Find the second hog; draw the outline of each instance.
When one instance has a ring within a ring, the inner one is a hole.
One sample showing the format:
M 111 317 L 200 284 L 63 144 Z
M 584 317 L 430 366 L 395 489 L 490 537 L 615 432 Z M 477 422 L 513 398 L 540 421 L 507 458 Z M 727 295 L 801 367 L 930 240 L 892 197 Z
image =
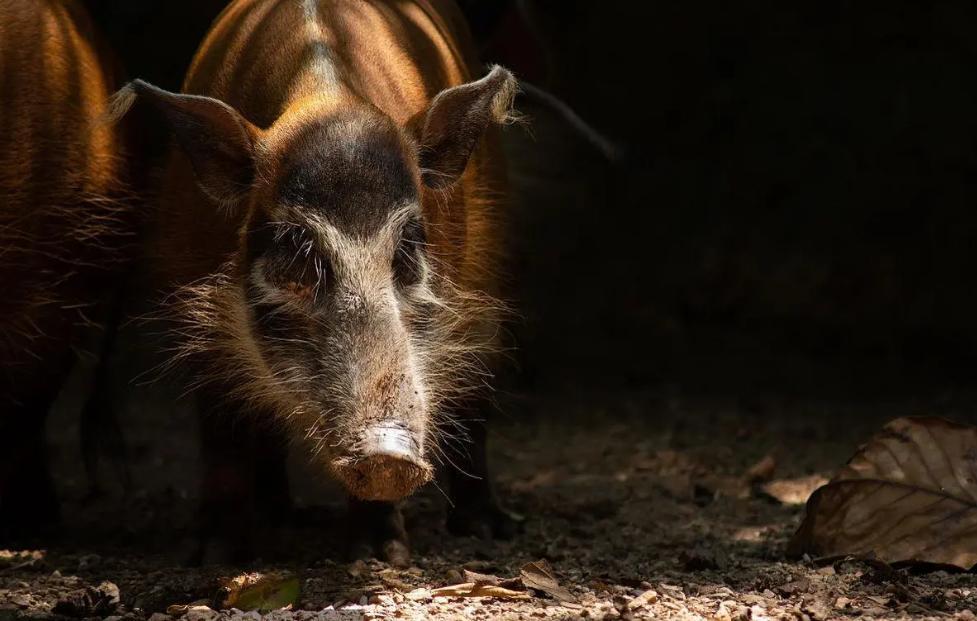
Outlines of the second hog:
M 445 0 L 392 3 L 356 0 L 237 0 L 223 12 L 200 47 L 179 95 L 136 80 L 119 94 L 120 111 L 137 99 L 153 106 L 168 125 L 177 143 L 163 182 L 155 255 L 168 289 L 167 304 L 181 361 L 190 367 L 200 404 L 205 468 L 203 488 L 204 556 L 246 556 L 254 515 L 289 506 L 284 460 L 286 443 L 299 446 L 323 472 L 341 481 L 350 493 L 353 551 L 406 563 L 409 549 L 396 502 L 433 478 L 436 463 L 451 461 L 451 531 L 491 536 L 511 531 L 511 519 L 496 505 L 486 477 L 483 387 L 500 320 L 495 294 L 499 204 L 505 188 L 496 126 L 509 120 L 516 83 L 510 72 L 496 66 L 480 79 L 471 40 L 457 7 Z M 460 449 L 445 439 L 472 440 Z

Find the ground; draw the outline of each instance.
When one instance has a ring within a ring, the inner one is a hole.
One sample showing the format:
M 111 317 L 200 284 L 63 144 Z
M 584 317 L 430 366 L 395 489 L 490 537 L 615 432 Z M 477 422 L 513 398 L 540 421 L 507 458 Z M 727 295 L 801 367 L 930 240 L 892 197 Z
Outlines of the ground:
M 450 537 L 443 529 L 443 502 L 432 488 L 407 502 L 406 512 L 413 541 L 413 567 L 400 571 L 376 561 L 350 564 L 341 559 L 343 505 L 338 493 L 295 460 L 297 512 L 284 532 L 266 537 L 264 560 L 247 567 L 185 568 L 178 561 L 187 543 L 186 526 L 194 506 L 196 453 L 191 415 L 184 406 L 159 399 L 126 420 L 136 490 L 124 499 L 112 485 L 104 497 L 86 500 L 70 411 L 57 413 L 52 438 L 58 482 L 65 502 L 66 532 L 59 543 L 39 552 L 13 551 L 0 558 L 0 616 L 46 616 L 69 591 L 110 581 L 120 589 L 121 607 L 100 612 L 142 619 L 213 595 L 217 578 L 247 571 L 286 571 L 299 576 L 301 593 L 293 610 L 274 613 L 277 618 L 529 619 L 548 618 L 714 618 L 719 619 L 952 617 L 971 620 L 977 605 L 977 574 L 897 569 L 866 559 L 787 559 L 784 546 L 803 516 L 803 505 L 785 505 L 761 491 L 752 478 L 781 480 L 832 473 L 871 432 L 890 418 L 925 411 L 965 419 L 971 399 L 949 389 L 898 387 L 889 400 L 871 396 L 873 389 L 835 399 L 833 387 L 817 400 L 797 396 L 801 391 L 742 390 L 704 396 L 699 387 L 663 384 L 650 388 L 607 391 L 567 389 L 506 401 L 510 413 L 495 421 L 491 441 L 498 489 L 507 506 L 525 519 L 523 532 L 511 541 L 488 542 Z M 464 569 L 505 578 L 517 576 L 523 564 L 545 558 L 576 602 L 560 602 L 535 591 L 529 599 L 434 597 L 424 591 L 461 582 Z

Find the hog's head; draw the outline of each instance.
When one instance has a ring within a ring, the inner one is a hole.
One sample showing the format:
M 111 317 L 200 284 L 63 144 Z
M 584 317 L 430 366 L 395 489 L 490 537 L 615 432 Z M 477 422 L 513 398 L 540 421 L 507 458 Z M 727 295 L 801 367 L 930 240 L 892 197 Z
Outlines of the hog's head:
M 238 249 L 218 275 L 184 288 L 178 298 L 190 350 L 207 355 L 211 373 L 221 373 L 234 388 L 234 399 L 279 418 L 351 492 L 362 499 L 391 500 L 405 496 L 432 477 L 431 457 L 437 450 L 436 429 L 447 421 L 446 404 L 462 390 L 480 344 L 472 317 L 490 306 L 477 291 L 460 291 L 433 243 L 420 200 L 424 191 L 449 189 L 461 176 L 486 127 L 506 119 L 516 83 L 510 73 L 497 66 L 483 79 L 442 91 L 409 127 L 400 126 L 371 106 L 340 106 L 326 113 L 285 114 L 269 128 L 258 128 L 227 103 L 207 97 L 170 93 L 136 80 L 127 92 L 150 102 L 167 122 L 203 193 L 218 207 L 241 214 Z

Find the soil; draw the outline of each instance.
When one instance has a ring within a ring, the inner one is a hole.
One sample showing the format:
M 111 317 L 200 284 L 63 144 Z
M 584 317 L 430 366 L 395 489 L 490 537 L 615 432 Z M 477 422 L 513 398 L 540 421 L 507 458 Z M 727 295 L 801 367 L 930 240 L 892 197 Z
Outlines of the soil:
M 521 619 L 608 618 L 724 619 L 939 618 L 973 619 L 977 603 L 977 574 L 944 570 L 896 569 L 870 559 L 786 559 L 785 544 L 803 517 L 803 505 L 785 505 L 761 490 L 763 482 L 831 474 L 873 430 L 890 418 L 924 411 L 966 419 L 973 396 L 943 388 L 888 387 L 885 400 L 869 387 L 857 394 L 819 386 L 820 399 L 798 396 L 805 390 L 773 392 L 751 386 L 706 396 L 693 384 L 664 384 L 648 389 L 552 390 L 527 398 L 504 398 L 505 414 L 494 422 L 491 440 L 497 488 L 507 507 L 524 518 L 524 531 L 509 542 L 453 538 L 443 528 L 444 504 L 437 489 L 427 489 L 405 503 L 413 550 L 413 566 L 398 570 L 375 560 L 346 563 L 341 556 L 344 505 L 339 491 L 296 458 L 293 467 L 297 508 L 288 526 L 262 537 L 262 559 L 249 566 L 189 568 L 180 564 L 194 507 L 197 462 L 193 418 L 186 404 L 169 400 L 162 388 L 140 388 L 138 413 L 124 417 L 135 487 L 124 497 L 110 471 L 102 472 L 106 493 L 91 499 L 78 465 L 76 423 L 68 405 L 52 421 L 52 453 L 64 507 L 65 530 L 59 543 L 42 550 L 11 550 L 0 555 L 0 617 L 42 618 L 73 609 L 58 601 L 82 597 L 77 591 L 88 586 L 89 607 L 74 608 L 74 615 L 163 620 L 168 608 L 213 597 L 218 579 L 248 571 L 285 571 L 299 577 L 301 592 L 292 609 L 270 613 L 273 618 Z M 559 601 L 535 590 L 526 599 L 434 597 L 427 591 L 464 581 L 464 570 L 506 578 L 519 576 L 521 566 L 544 558 L 575 601 Z M 120 604 L 98 607 L 105 580 L 118 586 Z M 188 619 L 215 618 L 209 607 L 186 611 Z M 234 610 L 220 612 L 221 618 L 250 618 Z

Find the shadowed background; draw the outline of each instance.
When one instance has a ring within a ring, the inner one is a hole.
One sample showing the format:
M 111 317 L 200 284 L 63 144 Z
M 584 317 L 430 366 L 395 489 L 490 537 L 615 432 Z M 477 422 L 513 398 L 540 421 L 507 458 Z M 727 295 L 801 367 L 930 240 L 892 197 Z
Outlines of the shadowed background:
M 642 385 L 700 371 L 715 354 L 758 361 L 788 355 L 809 361 L 858 358 L 953 369 L 972 359 L 977 301 L 971 275 L 977 187 L 975 44 L 969 30 L 977 11 L 968 3 L 750 3 L 735 6 L 717 2 L 662 3 L 468 0 L 462 3 L 487 62 L 499 62 L 564 99 L 625 152 L 620 162 L 608 162 L 549 111 L 523 99 L 531 124 L 507 132 L 514 203 L 511 214 L 512 294 L 522 318 L 513 328 L 519 346 L 517 391 L 545 385 Z M 174 89 L 222 1 L 121 3 L 110 0 L 89 0 L 95 17 L 124 60 L 129 73 Z

